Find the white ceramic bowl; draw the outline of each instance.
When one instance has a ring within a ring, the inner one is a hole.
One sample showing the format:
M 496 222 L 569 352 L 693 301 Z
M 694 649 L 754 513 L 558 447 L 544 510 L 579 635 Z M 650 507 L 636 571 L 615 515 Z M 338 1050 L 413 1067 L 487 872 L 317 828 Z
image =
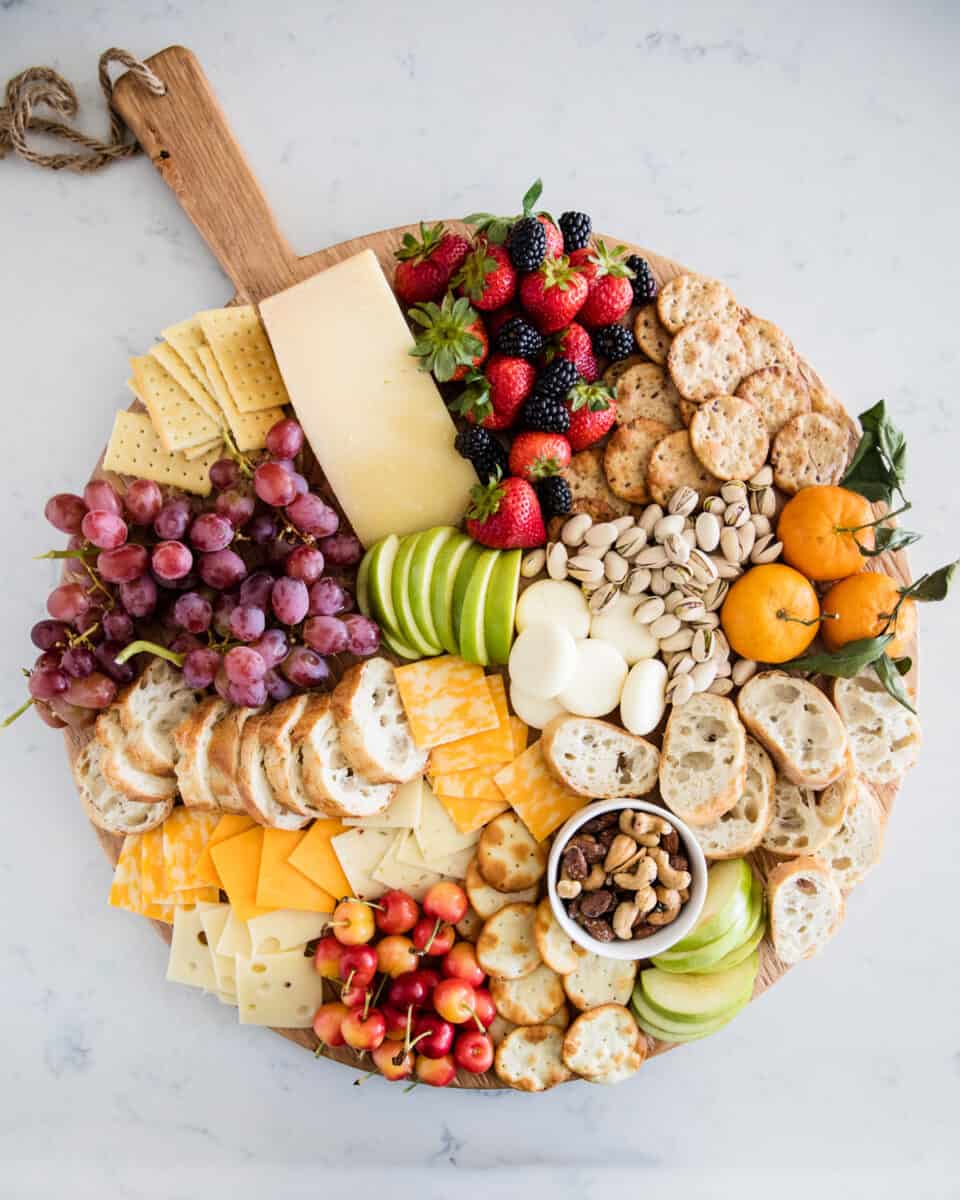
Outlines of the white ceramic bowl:
M 552 909 L 560 926 L 574 942 L 600 956 L 626 960 L 648 959 L 665 951 L 690 932 L 702 910 L 707 890 L 707 865 L 702 851 L 690 829 L 673 814 L 652 804 L 629 797 L 596 802 L 577 811 L 558 832 L 550 852 L 547 871 L 548 893 Z M 690 896 L 677 918 L 658 933 L 646 938 L 623 941 L 601 942 L 593 938 L 578 924 L 569 917 L 562 901 L 556 894 L 556 884 L 562 854 L 568 843 L 586 822 L 599 815 L 624 809 L 646 812 L 667 819 L 678 834 L 689 862 L 691 877 Z

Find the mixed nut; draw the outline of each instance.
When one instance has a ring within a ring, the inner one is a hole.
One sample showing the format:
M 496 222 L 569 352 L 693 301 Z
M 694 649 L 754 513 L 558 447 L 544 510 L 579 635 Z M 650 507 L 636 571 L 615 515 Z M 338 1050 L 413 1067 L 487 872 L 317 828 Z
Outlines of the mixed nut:
M 556 891 L 571 919 L 581 925 L 588 934 L 599 942 L 639 939 L 653 935 L 676 919 L 690 895 L 691 873 L 677 832 L 667 819 L 642 811 L 624 809 L 601 814 L 587 821 L 569 841 L 561 855 Z

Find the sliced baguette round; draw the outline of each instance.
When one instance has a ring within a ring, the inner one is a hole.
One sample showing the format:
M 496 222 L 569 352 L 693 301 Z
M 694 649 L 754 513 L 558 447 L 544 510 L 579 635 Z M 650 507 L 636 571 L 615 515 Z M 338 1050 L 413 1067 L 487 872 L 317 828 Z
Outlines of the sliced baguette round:
M 177 750 L 177 758 L 174 768 L 183 802 L 188 807 L 205 811 L 219 811 L 220 804 L 210 785 L 209 747 L 215 728 L 229 713 L 231 705 L 218 697 L 208 697 L 199 704 L 174 731 L 174 740 Z
M 142 770 L 159 775 L 168 775 L 174 771 L 178 751 L 173 736 L 174 731 L 199 704 L 204 695 L 185 686 L 181 672 L 163 659 L 155 658 L 137 679 L 126 688 L 118 699 L 117 706 L 122 726 L 127 735 L 129 755 Z
M 555 778 L 576 794 L 592 798 L 638 797 L 647 794 L 656 786 L 661 756 L 656 747 L 641 737 L 633 735 L 606 721 L 564 714 L 553 719 L 544 729 L 541 744 L 546 764 Z
M 843 892 L 848 893 L 879 862 L 882 852 L 886 820 L 886 814 L 874 790 L 866 780 L 858 776 L 856 780 L 854 798 L 845 813 L 841 824 L 820 855 Z
M 232 708 L 214 729 L 210 739 L 207 755 L 209 767 L 208 783 L 212 794 L 223 811 L 241 815 L 246 812 L 239 790 L 238 777 L 240 748 L 243 730 L 247 722 L 261 711 L 255 708 Z
M 771 871 L 767 883 L 771 936 L 776 952 L 784 963 L 792 964 L 815 955 L 840 926 L 844 913 L 844 899 L 839 886 L 830 870 L 818 858 L 805 856 L 779 865 Z
M 709 825 L 732 808 L 743 793 L 746 775 L 746 733 L 733 703 L 726 698 L 706 693 L 697 693 L 683 706 L 672 708 L 667 724 L 661 753 L 659 777 L 661 797 L 668 807 L 682 819 L 695 826 Z
M 396 683 L 393 666 L 384 658 L 377 657 L 355 665 L 347 671 L 333 692 L 333 712 L 339 727 L 343 752 L 353 768 L 361 773 L 372 783 L 403 783 L 421 775 L 426 767 L 428 752 L 416 748 Z
M 292 735 L 311 698 L 307 693 L 300 693 L 278 703 L 264 715 L 260 735 L 264 750 L 264 764 L 268 779 L 277 799 L 285 807 L 304 816 L 299 804 L 299 798 L 291 787 L 292 772 L 287 769 L 293 763 Z
M 103 745 L 94 737 L 87 744 L 75 760 L 72 768 L 74 780 L 86 815 L 98 828 L 115 835 L 140 834 L 160 826 L 172 812 L 174 796 L 152 803 L 145 803 L 129 799 L 126 795 L 111 785 L 102 770 Z
M 721 860 L 744 856 L 759 846 L 773 818 L 774 808 L 773 798 L 776 773 L 772 761 L 763 748 L 753 737 L 746 737 L 746 773 L 743 791 L 731 809 L 709 825 L 694 828 L 693 833 L 708 859 Z
M 101 713 L 96 722 L 96 736 L 102 747 L 100 762 L 105 777 L 112 786 L 129 799 L 143 803 L 172 802 L 177 792 L 176 777 L 172 774 L 161 776 L 142 770 L 129 753 L 127 738 L 115 705 Z
M 573 1077 L 561 1058 L 565 1032 L 549 1023 L 515 1028 L 500 1042 L 493 1067 L 499 1079 L 511 1088 L 527 1092 L 543 1092 Z
M 847 773 L 823 790 L 817 791 L 797 785 L 781 776 L 777 777 L 773 794 L 773 818 L 761 841 L 763 848 L 782 857 L 796 857 L 816 854 L 839 830 L 848 807 L 855 797 L 856 777 L 851 767 Z
M 838 779 L 847 769 L 848 739 L 844 723 L 826 695 L 810 682 L 779 671 L 767 671 L 756 675 L 745 684 L 738 695 L 737 706 L 746 728 L 766 747 L 782 776 L 803 787 L 821 789 Z
M 296 830 L 304 827 L 310 818 L 294 812 L 284 807 L 277 799 L 270 784 L 265 767 L 265 747 L 261 739 L 261 731 L 267 718 L 261 715 L 246 721 L 241 738 L 237 780 L 240 795 L 246 811 L 257 823 L 269 828 Z
M 857 770 L 871 783 L 879 785 L 896 782 L 917 762 L 922 738 L 919 718 L 901 705 L 888 693 L 874 672 L 868 668 L 851 679 L 836 679 L 833 686 L 833 698 L 847 732 Z
M 329 696 L 315 696 L 296 727 L 294 739 L 301 764 L 302 790 L 309 806 L 302 810 L 311 816 L 321 812 L 330 816 L 356 818 L 371 816 L 386 809 L 395 797 L 399 788 L 397 782 L 373 783 L 351 765 L 344 753 L 340 734 Z

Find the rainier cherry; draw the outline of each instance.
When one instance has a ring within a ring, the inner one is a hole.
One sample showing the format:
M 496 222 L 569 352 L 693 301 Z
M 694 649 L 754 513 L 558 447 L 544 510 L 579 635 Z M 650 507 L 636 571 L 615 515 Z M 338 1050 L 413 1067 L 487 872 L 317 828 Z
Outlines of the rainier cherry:
M 454 927 L 424 916 L 417 922 L 412 931 L 411 935 L 414 946 L 425 955 L 441 957 L 451 949 L 455 940 L 455 932 Z
M 343 1019 L 341 1026 L 341 1033 L 346 1044 L 357 1050 L 374 1050 L 384 1042 L 386 1026 L 383 1014 L 377 1008 L 351 1009 Z
M 414 926 L 419 918 L 419 909 L 415 900 L 404 891 L 393 888 L 378 899 L 379 908 L 375 913 L 375 922 L 378 929 L 385 934 L 401 934 L 409 932 Z
M 372 1058 L 374 1063 L 384 1077 L 392 1082 L 408 1078 L 413 1074 L 415 1057 L 412 1051 L 404 1051 L 402 1047 L 398 1048 L 393 1041 L 384 1041 L 372 1051 Z
M 431 886 L 426 893 L 422 905 L 423 911 L 426 915 L 455 926 L 465 916 L 469 907 L 469 901 L 464 889 L 454 882 L 448 880 L 439 882 Z
M 339 963 L 345 947 L 332 935 L 324 935 L 317 943 L 314 959 L 314 966 L 318 973 L 325 978 L 335 980 L 340 978 L 339 969 Z
M 404 1012 L 410 1007 L 421 1008 L 427 1003 L 430 989 L 427 981 L 421 978 L 421 971 L 409 971 L 395 978 L 389 987 L 388 994 L 389 1005 Z
M 339 966 L 339 975 L 341 979 L 349 983 L 365 987 L 371 982 L 378 968 L 378 953 L 373 947 L 364 944 L 346 946 L 340 957 Z
M 472 1019 L 475 1008 L 475 990 L 461 978 L 447 978 L 441 980 L 436 987 L 433 996 L 433 1004 L 436 1011 L 440 1016 L 454 1024 L 464 1024 Z
M 388 1003 L 379 1005 L 384 1016 L 386 1025 L 386 1036 L 387 1040 L 400 1041 L 405 1040 L 408 1030 L 408 1016 L 409 1010 L 402 1010 Z
M 345 1005 L 339 1002 L 329 1002 L 320 1006 L 315 1015 L 313 1023 L 313 1031 L 323 1045 L 334 1047 L 343 1045 L 344 1041 L 341 1030 L 342 1023 L 349 1011 Z
M 454 1038 L 454 1026 L 436 1013 L 427 1013 L 419 1017 L 414 1025 L 414 1036 L 410 1045 L 415 1045 L 419 1053 L 429 1058 L 440 1058 L 450 1051 Z
M 461 979 L 468 983 L 471 987 L 476 988 L 483 984 L 486 975 L 478 962 L 474 946 L 468 942 L 461 941 L 455 944 L 442 960 L 441 969 L 444 976 Z
M 484 1029 L 489 1029 L 497 1015 L 497 1010 L 491 994 L 487 988 L 480 987 L 475 989 L 474 998 L 474 1015 Z
M 409 972 L 415 971 L 419 963 L 419 957 L 412 941 L 403 935 L 395 934 L 381 939 L 376 948 L 378 964 L 377 969 L 391 978 L 395 979 Z
M 481 1074 L 490 1069 L 494 1060 L 494 1048 L 491 1038 L 485 1033 L 473 1030 L 461 1034 L 457 1039 L 454 1049 L 454 1058 L 457 1066 L 472 1073 Z
M 440 1087 L 448 1086 L 454 1079 L 456 1075 L 456 1066 L 452 1055 L 446 1054 L 441 1056 L 429 1057 L 418 1055 L 415 1064 L 415 1072 L 418 1080 L 431 1086 Z
M 344 945 L 356 945 L 369 942 L 375 934 L 374 912 L 371 906 L 357 899 L 344 899 L 339 902 L 334 911 L 332 925 L 336 939 Z
M 352 980 L 349 984 L 345 984 L 341 989 L 340 1000 L 347 1008 L 353 1011 L 365 1009 L 371 1003 L 372 995 L 367 982 Z

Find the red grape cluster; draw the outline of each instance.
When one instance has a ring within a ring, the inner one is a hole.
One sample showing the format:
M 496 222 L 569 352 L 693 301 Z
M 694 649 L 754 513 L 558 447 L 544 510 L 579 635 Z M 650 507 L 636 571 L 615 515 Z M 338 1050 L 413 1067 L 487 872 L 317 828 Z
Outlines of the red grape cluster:
M 131 646 L 162 653 L 182 667 L 186 684 L 197 689 L 211 688 L 231 703 L 252 707 L 331 682 L 328 658 L 345 652 L 363 658 L 378 651 L 380 630 L 372 620 L 351 612 L 354 600 L 343 579 L 361 559 L 362 547 L 354 536 L 339 531 L 339 514 L 312 491 L 296 463 L 305 441 L 299 423 L 285 418 L 268 431 L 265 458 L 256 466 L 244 458 L 222 458 L 211 466 L 212 498 L 201 505 L 180 493 L 166 495 L 154 481 L 135 479 L 122 497 L 106 480 L 91 481 L 80 496 L 64 493 L 52 497 L 44 511 L 53 527 L 71 536 L 67 550 L 49 555 L 68 559 L 67 577 L 47 598 L 49 618 L 34 625 L 30 638 L 41 652 L 29 674 L 29 694 L 42 719 L 55 727 L 84 724 L 113 701 L 118 687 L 136 674 L 122 652 Z

